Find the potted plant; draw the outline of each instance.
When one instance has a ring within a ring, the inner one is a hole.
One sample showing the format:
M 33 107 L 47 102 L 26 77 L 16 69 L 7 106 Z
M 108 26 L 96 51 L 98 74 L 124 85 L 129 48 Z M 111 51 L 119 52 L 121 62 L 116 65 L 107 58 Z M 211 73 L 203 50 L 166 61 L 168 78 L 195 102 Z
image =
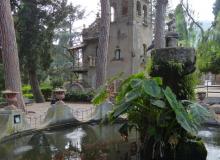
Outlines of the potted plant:
M 150 79 L 145 77 L 144 73 L 140 73 L 131 76 L 123 82 L 115 99 L 115 108 L 110 116 L 110 120 L 113 121 L 123 114 L 127 114 L 128 120 L 122 127 L 120 131 L 122 135 L 128 135 L 129 129 L 135 127 L 139 132 L 141 144 L 140 147 L 140 155 L 141 159 L 156 160 L 170 160 L 174 159 L 178 160 L 182 159 L 205 160 L 207 155 L 207 152 L 202 141 L 195 136 L 201 123 L 210 118 L 210 113 L 200 105 L 186 100 L 182 101 L 177 100 L 176 96 L 169 87 L 163 86 L 162 82 L 160 78 L 154 78 Z M 94 99 L 93 102 L 98 103 L 105 99 L 107 94 L 104 88 Z

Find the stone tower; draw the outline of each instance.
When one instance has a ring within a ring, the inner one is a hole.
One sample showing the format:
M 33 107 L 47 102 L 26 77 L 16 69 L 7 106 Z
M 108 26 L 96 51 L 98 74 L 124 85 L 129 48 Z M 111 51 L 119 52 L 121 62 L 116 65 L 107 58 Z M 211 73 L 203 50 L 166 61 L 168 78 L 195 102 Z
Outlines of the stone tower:
M 153 31 L 152 30 L 152 16 L 151 0 L 110 0 L 111 8 L 111 23 L 110 27 L 109 48 L 107 60 L 107 78 L 111 78 L 113 76 L 123 72 L 125 77 L 143 70 L 146 63 L 146 59 L 147 55 L 146 51 L 147 47 L 151 44 L 152 40 Z M 83 65 L 86 69 L 88 73 L 83 74 L 83 78 L 91 87 L 95 88 L 95 82 L 96 78 L 95 71 L 95 58 L 97 51 L 98 44 L 99 22 L 99 17 L 97 17 L 97 20 L 87 28 L 83 30 Z
M 109 78 L 118 73 L 123 72 L 125 76 L 141 71 L 146 63 L 145 60 L 146 56 L 146 52 L 147 46 L 151 45 L 152 37 L 152 32 L 151 9 L 151 4 L 149 0 L 111 0 L 112 21 L 111 25 L 110 32 L 108 59 L 108 71 L 107 71 Z

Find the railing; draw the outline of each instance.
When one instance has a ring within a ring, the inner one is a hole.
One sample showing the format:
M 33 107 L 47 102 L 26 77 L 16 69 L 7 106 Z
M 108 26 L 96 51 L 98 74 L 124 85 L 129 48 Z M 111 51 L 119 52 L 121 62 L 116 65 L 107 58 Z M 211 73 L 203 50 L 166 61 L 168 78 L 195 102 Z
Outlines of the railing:
M 201 91 L 206 92 L 206 96 L 209 97 L 213 95 L 211 94 L 218 94 L 219 92 L 219 95 L 215 95 L 215 96 L 219 96 L 220 98 L 220 85 L 198 85 L 196 88 L 198 92 Z
M 71 112 L 76 119 L 83 122 L 89 120 L 93 117 L 95 109 L 95 107 L 91 107 L 87 109 L 72 109 L 71 107 Z M 47 113 L 47 112 L 42 113 L 44 114 L 38 115 L 32 115 L 34 116 L 28 115 L 26 116 L 28 121 L 31 126 L 32 129 L 34 129 L 38 128 L 42 126 Z

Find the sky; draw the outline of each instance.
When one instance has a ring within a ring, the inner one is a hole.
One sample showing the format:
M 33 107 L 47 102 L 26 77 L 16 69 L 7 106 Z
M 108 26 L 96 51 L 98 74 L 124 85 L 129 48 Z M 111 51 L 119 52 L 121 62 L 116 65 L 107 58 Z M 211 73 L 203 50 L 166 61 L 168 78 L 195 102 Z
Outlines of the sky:
M 213 21 L 214 17 L 212 13 L 213 3 L 214 5 L 215 0 L 188 0 L 189 2 L 190 7 L 194 12 L 194 17 L 201 22 L 209 22 Z M 98 10 L 98 5 L 100 1 L 101 0 L 69 0 L 69 2 L 71 2 L 75 5 L 81 5 L 86 11 L 86 15 L 87 15 L 85 19 L 76 23 L 75 26 L 76 29 L 81 29 L 84 23 L 87 26 L 93 22 L 96 17 L 96 14 Z M 171 9 L 174 9 L 179 2 L 179 0 L 169 0 L 169 5 Z

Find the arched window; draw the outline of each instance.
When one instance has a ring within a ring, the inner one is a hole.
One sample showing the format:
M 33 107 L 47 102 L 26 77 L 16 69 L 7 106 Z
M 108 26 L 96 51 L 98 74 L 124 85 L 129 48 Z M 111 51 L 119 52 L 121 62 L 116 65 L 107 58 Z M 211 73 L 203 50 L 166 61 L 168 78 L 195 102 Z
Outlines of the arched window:
M 140 16 L 141 16 L 141 5 L 140 1 L 137 1 L 136 7 L 137 9 L 137 15 Z
M 121 60 L 121 50 L 118 45 L 115 50 L 115 58 L 113 59 L 117 60 Z
M 115 22 L 116 16 L 114 15 L 116 15 L 115 11 L 115 7 L 111 6 L 111 22 Z
M 143 22 L 147 24 L 148 15 L 147 10 L 147 6 L 145 4 L 143 7 L 143 13 L 144 17 L 143 18 Z

